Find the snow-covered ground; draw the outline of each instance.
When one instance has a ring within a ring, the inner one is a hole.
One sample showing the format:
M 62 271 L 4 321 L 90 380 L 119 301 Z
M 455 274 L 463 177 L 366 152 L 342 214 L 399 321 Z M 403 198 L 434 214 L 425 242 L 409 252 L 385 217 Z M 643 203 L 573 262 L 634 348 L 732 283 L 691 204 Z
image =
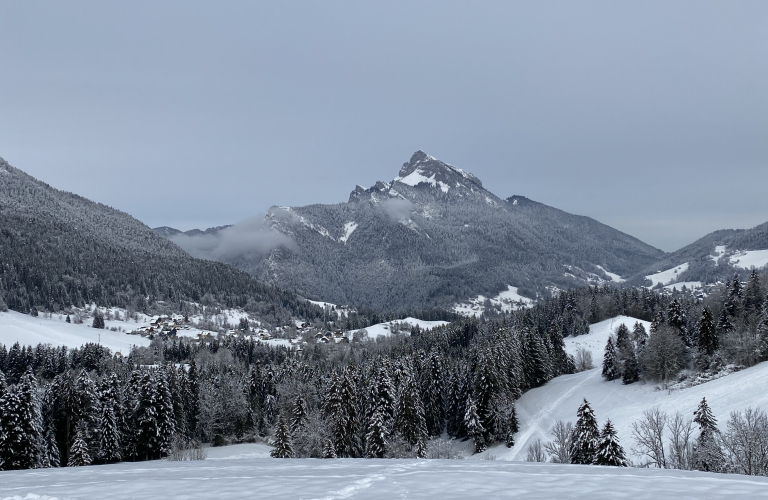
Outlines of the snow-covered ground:
M 132 335 L 122 332 L 114 332 L 107 329 L 94 329 L 90 327 L 90 321 L 82 324 L 66 323 L 65 316 L 53 314 L 50 319 L 41 314 L 35 317 L 12 311 L 0 313 L 0 343 L 4 344 L 9 347 L 17 342 L 23 345 L 51 344 L 53 346 L 79 347 L 87 343 L 99 343 L 114 352 L 119 352 L 124 355 L 130 354 L 131 346 L 148 346 L 151 341 L 138 335 Z M 130 330 L 136 326 L 133 322 L 107 321 L 105 326 L 109 327 L 121 325 L 124 330 Z
M 656 407 L 671 414 L 679 411 L 689 419 L 701 400 L 705 396 L 722 430 L 732 411 L 753 407 L 768 409 L 768 362 L 696 386 L 669 391 L 659 389 L 656 384 L 642 382 L 623 386 L 620 380 L 608 382 L 601 377 L 601 369 L 604 347 L 608 337 L 622 322 L 631 329 L 637 320 L 627 317 L 617 317 L 591 326 L 590 334 L 566 339 L 566 349 L 571 354 L 581 345 L 592 351 L 595 368 L 585 372 L 557 377 L 543 386 L 527 392 L 517 401 L 516 406 L 520 427 L 515 446 L 509 449 L 502 445 L 491 448 L 488 453 L 495 455 L 497 460 L 524 460 L 529 445 L 539 438 L 545 442 L 551 440 L 550 429 L 558 419 L 575 423 L 577 409 L 584 399 L 588 400 L 596 414 L 600 427 L 609 417 L 617 430 L 622 444 L 630 458 L 638 462 L 640 457 L 630 453 L 634 444 L 631 431 L 631 424 L 640 418 L 643 412 Z M 648 331 L 648 322 L 642 322 Z
M 518 293 L 518 288 L 510 285 L 509 284 L 507 290 L 501 292 L 494 297 L 490 298 L 491 304 L 502 309 L 505 312 L 532 306 L 534 301 L 531 299 L 523 296 Z M 477 316 L 482 314 L 486 310 L 484 305 L 486 298 L 482 294 L 463 303 L 456 303 L 452 309 L 455 313 L 467 316 Z
M 172 499 L 176 500 L 243 499 L 247 498 L 340 500 L 345 499 L 487 499 L 494 498 L 555 499 L 731 499 L 768 498 L 768 478 L 687 471 L 530 463 L 513 463 L 501 461 L 351 459 L 280 459 L 236 457 L 192 462 L 156 461 L 99 466 L 0 472 L 0 500 L 95 500 Z
M 397 327 L 405 327 L 410 334 L 410 327 L 417 326 L 423 330 L 429 330 L 436 327 L 448 324 L 446 321 L 427 321 L 418 319 L 411 317 L 407 318 L 369 326 L 364 329 L 367 333 L 367 338 L 372 340 L 380 336 L 391 336 L 393 332 L 400 329 Z M 352 338 L 356 332 L 361 330 L 353 330 L 346 333 L 347 337 Z
M 689 263 L 685 263 L 678 266 L 650 275 L 644 277 L 652 281 L 652 287 L 660 283 L 663 285 L 671 284 L 672 282 L 676 281 L 679 275 L 687 270 L 689 266 Z
M 618 283 L 626 281 L 626 280 L 621 277 L 620 275 L 607 271 L 606 269 L 599 265 L 595 266 L 603 271 L 611 280 L 613 282 Z
M 768 265 L 768 250 L 756 250 L 752 251 L 745 251 L 737 252 L 729 258 L 730 263 L 735 267 L 746 269 L 750 269 L 753 267 L 759 269 Z
M 715 247 L 714 255 L 711 255 L 708 257 L 714 261 L 716 265 L 719 265 L 719 260 L 726 252 L 726 248 L 728 248 L 724 245 L 719 245 Z

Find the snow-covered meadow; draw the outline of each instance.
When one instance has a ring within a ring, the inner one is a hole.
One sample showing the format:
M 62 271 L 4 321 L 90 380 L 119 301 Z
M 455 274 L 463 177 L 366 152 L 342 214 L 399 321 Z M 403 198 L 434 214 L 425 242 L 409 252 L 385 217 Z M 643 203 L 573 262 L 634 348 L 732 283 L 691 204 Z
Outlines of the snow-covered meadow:
M 290 459 L 244 458 L 236 457 L 193 462 L 158 461 L 86 467 L 0 472 L 0 499 L 49 500 L 124 500 L 161 498 L 178 500 L 213 499 L 304 499 L 331 500 L 354 499 L 486 499 L 495 498 L 562 499 L 737 499 L 768 498 L 768 478 L 684 471 L 495 461 L 352 459 Z

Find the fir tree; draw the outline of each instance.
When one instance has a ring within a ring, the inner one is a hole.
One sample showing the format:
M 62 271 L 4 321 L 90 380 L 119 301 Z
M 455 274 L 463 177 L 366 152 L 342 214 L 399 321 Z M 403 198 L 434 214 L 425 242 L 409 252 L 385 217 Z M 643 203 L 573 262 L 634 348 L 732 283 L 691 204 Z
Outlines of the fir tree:
M 648 335 L 644 326 L 640 322 L 636 322 L 633 328 L 632 337 L 635 347 L 637 351 L 641 351 L 645 346 L 648 339 Z
M 105 463 L 111 463 L 120 461 L 122 457 L 121 450 L 121 438 L 115 413 L 115 402 L 112 397 L 102 398 L 101 411 L 99 421 L 99 435 L 100 439 L 99 460 Z
M 604 377 L 609 381 L 619 378 L 620 374 L 620 362 L 611 337 L 609 337 L 605 349 L 602 370 L 602 376 Z
M 388 438 L 388 431 L 387 426 L 384 421 L 383 413 L 381 409 L 377 408 L 374 412 L 371 418 L 366 436 L 366 457 L 371 458 L 383 458 L 387 450 Z
M 83 466 L 89 466 L 92 462 L 92 458 L 89 453 L 86 437 L 87 432 L 85 423 L 81 422 L 78 426 L 77 432 L 71 448 L 69 452 L 69 460 L 67 465 L 70 467 Z
M 717 428 L 717 421 L 707 403 L 705 398 L 703 398 L 694 414 L 694 421 L 699 427 L 700 432 L 695 444 L 693 452 L 694 467 L 698 470 L 714 472 L 719 472 L 723 470 L 725 459 L 717 439 L 719 432 Z
M 756 330 L 759 341 L 759 348 L 761 359 L 768 359 L 768 298 L 767 296 L 763 303 L 762 311 Z
M 735 274 L 733 280 L 730 284 L 730 288 L 727 291 L 727 297 L 724 306 L 725 309 L 730 316 L 737 316 L 742 307 L 743 293 L 742 285 L 740 280 L 738 274 Z M 728 288 L 727 283 L 725 288 Z
M 322 456 L 324 459 L 328 459 L 337 458 L 337 455 L 333 440 L 329 439 L 325 439 L 323 445 L 323 449 Z
M 619 443 L 617 434 L 609 419 L 603 428 L 598 441 L 596 453 L 593 462 L 594 465 L 612 466 L 627 467 L 628 465 L 623 448 Z
M 698 324 L 698 336 L 699 350 L 704 353 L 710 356 L 719 348 L 719 339 L 715 328 L 714 319 L 711 310 L 705 306 Z
M 396 422 L 395 423 L 395 429 L 410 446 L 416 446 L 427 439 L 427 434 L 426 422 L 422 400 L 418 386 L 414 378 L 410 363 L 404 363 L 403 380 L 403 386 L 401 395 L 398 402 Z
M 631 344 L 630 337 L 630 332 L 626 325 L 622 323 L 619 326 L 616 331 L 616 344 L 615 346 L 619 355 L 619 359 L 624 360 L 628 354 L 630 350 L 634 349 Z
M 763 304 L 763 293 L 759 276 L 756 270 L 753 269 L 745 290 L 743 304 L 745 312 L 759 314 L 761 311 Z
M 639 366 L 637 358 L 634 351 L 630 351 L 624 363 L 622 371 L 622 384 L 627 385 L 639 381 Z
M 597 447 L 600 434 L 594 414 L 589 404 L 585 399 L 583 403 L 579 408 L 577 412 L 577 421 L 573 435 L 571 453 L 571 464 L 592 464 L 595 459 L 597 451 Z
M 41 460 L 44 450 L 44 445 L 42 423 L 42 418 L 40 410 L 40 403 L 37 393 L 37 383 L 30 366 L 16 389 L 18 393 L 18 423 L 20 430 L 16 444 L 15 466 L 20 469 L 37 468 L 41 464 Z
M 307 419 L 307 411 L 306 404 L 304 400 L 301 396 L 297 396 L 294 402 L 292 409 L 292 419 L 290 428 L 292 433 L 296 433 L 303 428 L 306 423 Z
M 724 338 L 727 338 L 729 334 L 735 330 L 735 328 L 731 320 L 727 309 L 725 307 L 721 312 L 718 320 L 717 329 Z
M 681 302 L 676 298 L 671 301 L 668 307 L 667 314 L 667 324 L 676 330 L 682 339 L 688 344 L 688 341 L 686 329 L 687 319 L 684 311 L 683 310 Z
M 104 329 L 105 327 L 105 322 L 104 317 L 99 309 L 97 308 L 94 314 L 94 316 L 92 324 L 92 328 L 100 329 Z
M 292 458 L 294 457 L 291 441 L 291 435 L 290 430 L 283 417 L 280 413 L 276 429 L 274 447 L 270 454 L 274 458 Z
M 464 421 L 469 436 L 474 439 L 475 445 L 475 453 L 480 453 L 486 449 L 486 445 L 484 436 L 485 432 L 479 417 L 477 413 L 477 409 L 474 401 L 471 397 L 467 399 Z

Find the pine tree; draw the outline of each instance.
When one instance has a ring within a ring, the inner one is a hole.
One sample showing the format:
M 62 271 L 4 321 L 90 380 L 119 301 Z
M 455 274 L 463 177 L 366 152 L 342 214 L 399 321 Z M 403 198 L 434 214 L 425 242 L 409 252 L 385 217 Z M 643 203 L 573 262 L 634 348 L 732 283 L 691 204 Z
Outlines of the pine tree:
M 718 472 L 722 471 L 725 463 L 724 455 L 716 438 L 719 433 L 717 426 L 717 421 L 707 403 L 705 398 L 703 398 L 694 414 L 694 421 L 699 427 L 700 433 L 694 446 L 693 454 L 694 460 L 694 467 L 698 470 L 713 472 Z
M 99 422 L 99 434 L 100 440 L 99 461 L 106 463 L 111 463 L 120 461 L 122 457 L 121 450 L 121 438 L 115 413 L 115 401 L 111 398 L 107 398 L 102 400 Z
M 274 458 L 293 458 L 294 455 L 291 442 L 291 433 L 281 413 L 276 427 L 274 447 L 270 454 Z
M 636 356 L 633 350 L 629 352 L 628 356 L 624 362 L 622 373 L 622 384 L 627 385 L 639 381 L 639 364 Z
M 292 409 L 292 419 L 290 428 L 292 433 L 296 433 L 303 428 L 306 423 L 307 419 L 307 411 L 306 404 L 304 400 L 301 396 L 297 396 L 294 402 Z
M 69 460 L 67 465 L 70 467 L 83 466 L 89 466 L 92 462 L 92 458 L 89 453 L 86 437 L 87 432 L 85 423 L 81 422 L 78 426 L 75 439 L 69 452 Z
M 718 320 L 717 329 L 724 338 L 727 338 L 729 334 L 735 330 L 735 328 L 731 320 L 727 309 L 725 307 L 721 312 Z
M 616 344 L 615 346 L 620 359 L 622 360 L 626 358 L 630 350 L 634 349 L 631 344 L 630 337 L 630 333 L 628 327 L 623 323 L 619 325 L 616 331 Z
M 382 410 L 377 408 L 374 412 L 371 418 L 366 436 L 366 457 L 371 458 L 383 458 L 386 452 L 388 443 L 388 431 L 387 426 L 384 421 L 384 416 Z
M 30 366 L 26 372 L 16 390 L 18 394 L 18 423 L 20 430 L 16 444 L 15 467 L 21 469 L 28 469 L 40 466 L 44 448 L 42 420 L 40 409 L 40 401 L 37 394 L 37 383 Z
M 100 329 L 104 329 L 105 327 L 105 322 L 104 317 L 99 309 L 97 308 L 94 314 L 94 316 L 92 324 L 92 328 Z
M 425 415 L 426 424 L 429 435 L 436 436 L 441 434 L 445 425 L 445 412 L 443 396 L 444 391 L 443 382 L 443 368 L 441 359 L 439 355 L 436 351 L 431 351 L 424 361 L 420 379 L 421 390 Z
M 705 306 L 698 324 L 698 331 L 699 335 L 698 342 L 700 351 L 710 356 L 719 348 L 719 340 L 716 329 L 715 330 L 714 319 L 711 310 Z
M 740 280 L 738 274 L 735 274 L 733 280 L 730 285 L 730 289 L 726 290 L 728 294 L 724 306 L 725 309 L 730 316 L 737 316 L 742 307 L 743 293 L 742 285 Z M 727 284 L 725 288 L 728 288 Z
M 61 462 L 59 449 L 58 447 L 53 429 L 49 427 L 45 436 L 45 451 L 42 466 L 44 468 L 51 468 L 60 467 Z
M 745 290 L 743 303 L 745 312 L 759 314 L 761 311 L 763 304 L 763 293 L 758 273 L 755 269 L 753 269 Z
M 605 349 L 602 370 L 602 376 L 605 377 L 609 382 L 620 377 L 620 362 L 611 337 L 609 337 Z
M 640 351 L 644 348 L 648 339 L 648 335 L 644 326 L 644 325 L 639 322 L 636 322 L 633 328 L 632 339 L 635 345 L 636 350 Z
M 584 399 L 583 403 L 579 408 L 577 412 L 577 422 L 575 427 L 572 441 L 571 456 L 571 464 L 591 464 L 595 461 L 600 434 L 594 414 L 588 402 Z
M 411 364 L 407 362 L 403 366 L 403 385 L 397 408 L 397 415 L 395 423 L 395 429 L 410 446 L 416 446 L 427 439 L 427 434 L 426 422 L 422 400 L 418 385 L 416 382 Z
M 475 453 L 480 453 L 486 449 L 486 445 L 484 437 L 485 431 L 479 418 L 474 400 L 471 397 L 467 399 L 464 421 L 469 436 L 474 439 L 475 445 Z
M 687 319 L 681 303 L 678 299 L 673 299 L 668 306 L 667 315 L 667 324 L 676 330 L 680 336 L 687 344 L 689 343 L 686 329 Z
M 333 440 L 329 439 L 326 439 L 323 444 L 323 449 L 322 456 L 324 459 L 328 459 L 337 458 L 337 455 Z
M 612 466 L 627 467 L 628 465 L 623 448 L 619 443 L 617 434 L 609 419 L 603 428 L 598 441 L 596 453 L 593 462 L 594 465 Z
M 756 329 L 759 342 L 759 348 L 761 359 L 768 359 L 768 296 L 764 301 L 761 315 Z

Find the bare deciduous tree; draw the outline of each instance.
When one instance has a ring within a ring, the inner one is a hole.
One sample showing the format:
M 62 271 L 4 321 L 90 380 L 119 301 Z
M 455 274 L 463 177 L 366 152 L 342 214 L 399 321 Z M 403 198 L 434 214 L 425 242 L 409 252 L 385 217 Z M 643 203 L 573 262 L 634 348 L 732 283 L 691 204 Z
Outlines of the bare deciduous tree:
M 668 415 L 657 408 L 643 412 L 643 417 L 638 421 L 632 424 L 632 433 L 636 443 L 636 447 L 632 450 L 636 453 L 645 456 L 648 460 L 640 465 L 647 467 L 652 466 L 660 468 L 666 468 L 667 464 L 664 446 L 664 430 L 667 424 L 668 419 Z
M 728 466 L 734 472 L 750 475 L 768 475 L 768 418 L 763 410 L 749 408 L 742 412 L 732 412 L 722 439 L 724 447 L 727 453 Z
M 554 439 L 544 445 L 545 450 L 550 456 L 550 461 L 556 463 L 562 463 L 566 464 L 570 463 L 570 454 L 572 441 L 573 427 L 572 422 L 557 421 L 551 431 Z

